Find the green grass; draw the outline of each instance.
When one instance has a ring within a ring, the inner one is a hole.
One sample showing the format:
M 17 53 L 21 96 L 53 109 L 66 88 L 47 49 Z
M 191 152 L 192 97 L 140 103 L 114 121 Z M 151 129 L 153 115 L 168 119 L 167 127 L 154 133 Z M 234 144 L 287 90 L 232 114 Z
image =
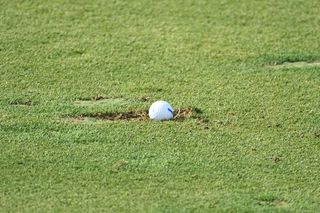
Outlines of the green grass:
M 203 0 L 149 1 L 145 0 L 125 1 L 82 0 L 8 1 L 0 0 L 0 212 L 320 212 L 320 158 L 320 66 L 279 67 L 275 70 L 272 66 L 289 62 L 315 62 L 320 60 L 320 17 L 317 1 L 259 1 Z M 148 109 L 152 102 L 159 99 L 168 100 L 175 109 L 193 107 L 201 109 L 209 129 L 192 119 L 163 122 L 139 121 L 69 121 L 66 117 L 109 112 L 122 112 Z M 90 103 L 90 98 L 97 95 L 108 97 L 105 101 Z M 143 102 L 140 97 L 149 97 Z

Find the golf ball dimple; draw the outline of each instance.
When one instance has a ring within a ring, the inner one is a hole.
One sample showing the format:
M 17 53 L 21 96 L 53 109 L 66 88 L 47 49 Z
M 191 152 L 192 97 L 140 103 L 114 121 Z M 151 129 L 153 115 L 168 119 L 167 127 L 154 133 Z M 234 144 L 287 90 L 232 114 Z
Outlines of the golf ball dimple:
M 174 112 L 173 108 L 171 106 L 168 102 L 160 100 L 155 102 L 150 106 L 148 114 L 149 114 L 150 119 L 155 120 L 161 121 L 162 120 L 169 120 L 173 118 Z

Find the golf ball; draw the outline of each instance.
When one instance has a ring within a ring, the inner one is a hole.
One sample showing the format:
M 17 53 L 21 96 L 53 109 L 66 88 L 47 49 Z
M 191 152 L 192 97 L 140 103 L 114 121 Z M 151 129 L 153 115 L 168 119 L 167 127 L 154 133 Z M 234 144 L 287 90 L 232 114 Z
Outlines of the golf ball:
M 150 119 L 159 121 L 164 120 L 168 120 L 172 119 L 174 115 L 174 111 L 170 104 L 168 102 L 160 100 L 153 103 L 150 107 L 148 112 Z

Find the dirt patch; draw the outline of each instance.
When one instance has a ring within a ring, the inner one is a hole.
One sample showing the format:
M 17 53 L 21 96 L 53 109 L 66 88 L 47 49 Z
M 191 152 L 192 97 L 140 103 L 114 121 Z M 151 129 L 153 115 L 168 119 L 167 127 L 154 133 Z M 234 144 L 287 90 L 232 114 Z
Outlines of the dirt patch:
M 79 116 L 75 117 L 68 117 L 67 119 L 74 122 L 85 121 L 99 120 L 106 121 L 132 121 L 130 120 L 139 121 L 145 121 L 149 120 L 148 111 L 129 111 L 131 112 L 115 113 L 107 113 L 87 114 L 83 114 Z M 178 109 L 175 111 L 173 120 L 180 121 L 191 118 L 193 118 L 197 119 L 197 122 L 204 123 L 208 121 L 201 116 L 202 112 L 200 109 L 196 108 L 186 108 L 184 109 Z
M 149 97 L 145 96 L 141 96 L 140 98 L 139 96 L 139 100 L 143 102 L 145 102 L 149 100 Z
M 80 98 L 76 101 L 99 101 L 109 99 L 115 99 L 124 98 L 121 96 L 116 96 L 118 97 L 112 96 L 107 96 L 96 94 L 98 95 L 95 95 L 91 97 L 88 97 Z
M 92 115 L 83 115 L 80 117 L 86 117 L 93 118 L 97 120 L 105 120 L 114 121 L 123 120 L 127 121 L 132 120 L 146 120 L 148 119 L 148 115 L 146 111 L 130 111 L 132 112 L 118 113 L 100 113 Z
M 120 104 L 125 102 L 124 98 L 120 97 L 109 97 L 98 95 L 97 95 L 90 98 L 84 98 L 74 101 L 74 105 L 81 106 L 90 106 L 103 105 L 107 105 Z
M 275 156 L 277 155 L 274 156 L 271 158 L 274 164 L 276 164 L 280 163 L 283 159 L 283 157 L 281 156 Z
M 90 99 L 93 101 L 97 101 L 105 99 L 106 99 L 108 98 L 100 95 L 95 95 L 97 96 L 94 96 Z
M 174 120 L 180 120 L 184 119 L 189 118 L 191 117 L 194 112 L 195 114 L 195 109 L 191 108 L 188 108 L 184 109 L 179 109 L 174 112 Z
M 12 101 L 8 104 L 12 105 L 17 106 L 31 106 L 36 104 L 32 101 L 28 99 L 19 99 L 17 100 Z

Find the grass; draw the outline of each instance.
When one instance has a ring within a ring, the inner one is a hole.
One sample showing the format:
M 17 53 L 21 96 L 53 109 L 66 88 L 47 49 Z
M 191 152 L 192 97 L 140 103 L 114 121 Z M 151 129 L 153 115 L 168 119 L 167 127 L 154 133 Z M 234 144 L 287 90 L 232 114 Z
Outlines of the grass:
M 281 66 L 274 70 L 271 66 L 291 62 L 315 62 L 320 60 L 319 26 L 320 20 L 316 1 L 204 1 L 161 1 L 155 2 L 143 0 L 129 1 L 60 1 L 0 1 L 0 180 L 0 212 L 7 212 L 182 212 L 320 212 L 319 158 L 320 148 L 320 66 Z M 152 102 L 160 98 L 169 101 L 175 109 L 193 107 L 203 111 L 202 116 L 208 120 L 207 129 L 193 119 L 163 122 L 141 121 L 100 121 L 90 120 L 71 122 L 64 118 L 84 114 L 113 113 L 148 109 Z M 100 96 L 109 98 L 96 102 L 89 99 Z

